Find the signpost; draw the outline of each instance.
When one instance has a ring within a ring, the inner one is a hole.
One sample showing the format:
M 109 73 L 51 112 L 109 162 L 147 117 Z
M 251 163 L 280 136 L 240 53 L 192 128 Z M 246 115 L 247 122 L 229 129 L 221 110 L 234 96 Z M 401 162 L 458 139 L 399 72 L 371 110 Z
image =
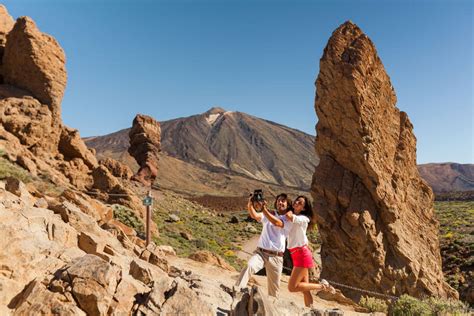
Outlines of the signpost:
M 151 191 L 148 191 L 147 195 L 143 200 L 143 205 L 145 205 L 147 209 L 146 214 L 146 246 L 148 246 L 150 242 L 150 238 L 151 234 L 150 232 L 151 228 L 151 207 L 153 200 L 153 199 L 151 196 Z

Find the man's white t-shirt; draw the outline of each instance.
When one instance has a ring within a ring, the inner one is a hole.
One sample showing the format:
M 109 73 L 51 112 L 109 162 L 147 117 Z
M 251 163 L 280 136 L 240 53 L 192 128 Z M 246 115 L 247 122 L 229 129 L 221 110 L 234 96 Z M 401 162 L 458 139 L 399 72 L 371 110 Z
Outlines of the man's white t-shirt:
M 293 221 L 291 221 L 285 217 L 282 219 L 284 223 L 284 228 L 287 233 L 288 238 L 288 242 L 287 247 L 289 249 L 303 246 L 308 244 L 308 239 L 306 235 L 307 228 L 310 221 L 308 217 L 304 215 L 299 215 L 293 214 Z
M 263 228 L 258 241 L 258 247 L 264 249 L 273 251 L 284 252 L 285 248 L 286 230 L 282 228 L 278 227 L 274 225 L 263 215 L 261 222 L 263 224 Z M 282 221 L 285 215 L 275 215 Z

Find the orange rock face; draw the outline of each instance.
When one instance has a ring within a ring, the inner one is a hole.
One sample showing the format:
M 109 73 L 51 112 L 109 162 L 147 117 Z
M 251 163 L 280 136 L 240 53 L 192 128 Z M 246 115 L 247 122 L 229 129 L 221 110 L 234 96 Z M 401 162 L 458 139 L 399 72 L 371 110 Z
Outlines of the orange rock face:
M 156 178 L 158 169 L 157 165 L 158 161 L 158 154 L 161 150 L 160 143 L 161 131 L 159 123 L 156 120 L 149 116 L 138 114 L 133 121 L 133 125 L 129 133 L 130 141 L 129 153 L 135 158 L 140 167 L 139 171 L 134 175 L 132 179 L 139 181 L 145 185 L 150 186 Z
M 312 189 L 318 224 L 323 242 L 322 253 L 322 278 L 383 293 L 398 295 L 405 293 L 415 296 L 432 295 L 455 298 L 458 294 L 443 280 L 438 234 L 438 224 L 433 211 L 433 192 L 419 175 L 416 165 L 416 139 L 413 133 L 413 127 L 406 114 L 396 107 L 396 95 L 387 74 L 372 42 L 354 23 L 346 22 L 335 30 L 328 42 L 320 62 L 320 72 L 316 82 L 317 89 L 315 107 L 318 118 L 316 145 L 316 151 L 320 159 L 313 178 Z M 357 299 L 361 293 L 346 291 L 346 295 Z

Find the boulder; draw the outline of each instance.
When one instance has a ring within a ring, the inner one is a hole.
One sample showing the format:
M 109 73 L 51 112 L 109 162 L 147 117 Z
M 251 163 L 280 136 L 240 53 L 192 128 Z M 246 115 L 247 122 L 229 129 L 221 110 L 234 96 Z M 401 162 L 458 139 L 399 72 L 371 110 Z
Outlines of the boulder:
M 197 293 L 192 290 L 187 282 L 181 279 L 176 278 L 172 285 L 172 289 L 167 292 L 168 298 L 162 307 L 161 312 L 164 315 L 170 314 L 181 315 L 211 315 L 216 314 L 211 305 L 200 298 Z M 183 302 L 187 302 L 184 305 Z
M 111 158 L 106 158 L 101 160 L 100 160 L 99 164 L 104 166 L 110 171 L 113 176 L 124 179 L 125 180 L 129 180 L 133 175 L 133 173 L 131 169 L 126 165 L 118 161 Z
M 115 187 L 119 187 L 121 186 L 119 182 L 110 172 L 105 166 L 101 165 L 98 166 L 98 167 L 94 169 L 92 173 L 93 181 L 93 187 L 103 192 L 108 193 L 112 191 Z
M 161 150 L 161 146 L 160 142 L 161 138 L 161 131 L 159 123 L 156 120 L 149 116 L 138 114 L 135 118 L 131 129 L 129 133 L 130 141 L 130 146 L 128 151 L 135 159 L 140 167 L 136 175 L 131 178 L 147 186 L 151 186 L 156 178 L 158 169 L 158 154 Z
M 65 160 L 71 160 L 75 158 L 79 158 L 91 169 L 95 168 L 98 164 L 97 160 L 94 154 L 89 150 L 80 136 L 78 130 L 70 128 L 63 126 L 60 138 L 59 145 L 59 150 L 61 154 L 63 154 Z
M 34 280 L 22 291 L 8 307 L 15 309 L 15 315 L 29 315 L 34 309 L 34 313 L 44 315 L 86 315 L 86 313 L 77 306 L 73 298 L 57 293 L 48 290 L 41 282 Z
M 72 288 L 72 292 L 80 307 L 89 315 L 106 315 L 110 305 L 120 277 L 118 268 L 111 265 L 95 255 L 88 254 L 80 258 L 75 259 L 70 265 L 65 268 L 70 284 Z
M 190 255 L 189 258 L 196 261 L 204 263 L 208 263 L 222 268 L 226 270 L 232 271 L 236 271 L 234 267 L 230 266 L 225 260 L 218 255 L 205 250 L 201 251 L 198 251 Z
M 48 107 L 42 104 L 36 99 L 29 97 L 19 98 L 9 97 L 0 99 L 0 105 L 1 113 L 0 120 L 5 129 L 17 137 L 20 141 L 20 143 L 28 148 L 36 154 L 42 154 L 41 150 L 55 151 L 57 140 L 51 136 L 57 134 L 53 126 L 53 118 L 51 112 Z
M 397 108 L 394 89 L 372 42 L 354 23 L 346 22 L 333 32 L 320 61 L 320 71 L 316 83 L 317 89 L 315 107 L 318 118 L 315 148 L 320 160 L 313 177 L 312 190 L 315 206 L 316 219 L 322 239 L 322 278 L 386 294 L 399 295 L 406 293 L 418 297 L 433 295 L 445 297 L 456 297 L 457 293 L 443 279 L 438 238 L 438 223 L 433 211 L 433 192 L 421 178 L 416 167 L 416 140 L 408 115 Z M 356 292 L 343 290 L 346 296 L 356 299 L 361 295 Z

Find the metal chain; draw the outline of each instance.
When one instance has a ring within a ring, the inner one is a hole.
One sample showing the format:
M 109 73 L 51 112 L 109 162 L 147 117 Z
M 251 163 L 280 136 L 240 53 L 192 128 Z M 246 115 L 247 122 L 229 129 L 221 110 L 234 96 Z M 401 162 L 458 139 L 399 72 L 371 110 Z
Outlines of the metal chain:
M 369 294 L 370 295 L 375 296 L 379 296 L 383 297 L 388 298 L 395 301 L 400 297 L 380 293 L 373 291 L 363 289 L 348 285 L 344 284 L 329 280 L 327 280 L 329 283 L 337 286 L 347 288 L 356 291 Z
M 399 297 L 385 294 L 372 291 L 363 289 L 348 285 L 325 279 L 331 284 L 340 287 L 342 287 L 350 289 L 356 291 L 368 294 L 374 296 L 378 296 L 387 298 L 394 301 L 398 300 Z M 293 270 L 287 267 L 283 267 L 283 270 L 290 272 Z M 250 253 L 244 250 L 239 250 L 249 255 L 253 255 L 253 253 Z

